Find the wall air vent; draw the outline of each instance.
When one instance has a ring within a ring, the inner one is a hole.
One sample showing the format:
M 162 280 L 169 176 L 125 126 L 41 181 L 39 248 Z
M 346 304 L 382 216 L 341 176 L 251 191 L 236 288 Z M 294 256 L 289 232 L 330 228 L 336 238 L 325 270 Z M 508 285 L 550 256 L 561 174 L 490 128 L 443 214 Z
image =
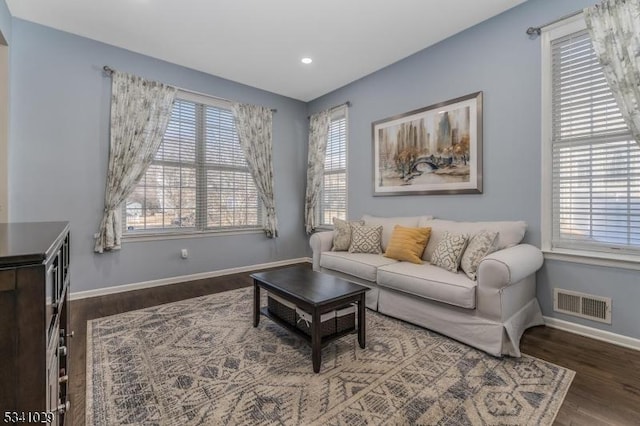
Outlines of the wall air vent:
M 578 292 L 555 288 L 554 291 L 554 311 L 570 315 L 605 323 L 611 324 L 611 298 L 602 297 Z

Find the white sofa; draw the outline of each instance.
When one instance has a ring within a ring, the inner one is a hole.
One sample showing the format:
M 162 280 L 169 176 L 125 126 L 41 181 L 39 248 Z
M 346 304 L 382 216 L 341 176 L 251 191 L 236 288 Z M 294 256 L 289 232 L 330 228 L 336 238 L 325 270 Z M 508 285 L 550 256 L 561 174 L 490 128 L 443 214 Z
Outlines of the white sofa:
M 377 254 L 350 253 L 346 251 L 332 251 L 333 231 L 318 232 L 311 236 L 310 243 L 313 253 L 313 269 L 338 276 L 372 288 L 367 293 L 367 307 L 385 314 L 435 331 L 475 347 L 495 356 L 509 355 L 520 357 L 519 343 L 522 334 L 527 328 L 544 323 L 536 295 L 535 273 L 542 266 L 543 258 L 540 249 L 528 244 L 521 244 L 526 228 L 525 222 L 458 222 L 436 219 L 429 216 L 384 218 L 365 215 L 363 219 L 366 225 L 383 225 L 382 247 L 384 253 L 395 224 L 411 227 L 432 227 L 431 236 L 423 255 L 423 264 L 396 261 Z M 497 250 L 483 258 L 478 267 L 476 282 L 461 271 L 454 273 L 430 264 L 431 255 L 445 232 L 474 234 L 481 230 L 498 231 Z

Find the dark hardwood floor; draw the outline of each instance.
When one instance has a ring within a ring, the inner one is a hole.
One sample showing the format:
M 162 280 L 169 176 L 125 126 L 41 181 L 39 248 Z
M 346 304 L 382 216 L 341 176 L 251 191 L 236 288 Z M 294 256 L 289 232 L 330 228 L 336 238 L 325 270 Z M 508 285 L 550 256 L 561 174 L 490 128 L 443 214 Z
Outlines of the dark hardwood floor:
M 521 342 L 522 352 L 573 370 L 576 374 L 562 407 L 556 419 L 556 425 L 640 425 L 640 352 L 595 340 L 544 326 L 539 326 L 526 331 Z
M 547 327 L 542 326 L 529 329 L 522 338 L 521 349 L 525 353 L 574 370 L 576 375 L 556 420 L 556 425 L 640 425 L 640 352 L 627 349 Z M 92 298 L 71 301 L 71 324 L 76 336 L 71 340 L 70 383 L 71 413 L 69 420 L 72 426 L 85 425 L 86 325 L 88 320 L 166 303 L 253 285 L 248 272 L 208 279 Z

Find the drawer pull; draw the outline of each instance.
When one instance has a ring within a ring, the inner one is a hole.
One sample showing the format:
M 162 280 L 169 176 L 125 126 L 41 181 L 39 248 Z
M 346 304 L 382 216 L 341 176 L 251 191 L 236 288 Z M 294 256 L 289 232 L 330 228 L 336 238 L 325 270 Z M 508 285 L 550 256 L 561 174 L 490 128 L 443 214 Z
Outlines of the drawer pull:
M 70 408 L 70 401 L 67 400 L 64 404 L 59 405 L 57 408 L 57 410 L 59 414 L 63 414 L 69 410 Z

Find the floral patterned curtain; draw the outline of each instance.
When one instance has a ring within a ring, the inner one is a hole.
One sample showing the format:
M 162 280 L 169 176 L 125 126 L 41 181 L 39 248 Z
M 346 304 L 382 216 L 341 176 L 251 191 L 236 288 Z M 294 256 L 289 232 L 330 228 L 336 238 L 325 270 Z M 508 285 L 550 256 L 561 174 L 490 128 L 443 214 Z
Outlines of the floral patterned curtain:
M 272 155 L 272 111 L 265 107 L 247 104 L 233 103 L 232 108 L 234 114 L 236 126 L 240 143 L 247 161 L 249 170 L 255 183 L 262 202 L 266 210 L 266 222 L 264 227 L 267 237 L 275 239 L 278 235 L 274 191 L 274 179 Z
M 310 117 L 309 128 L 308 162 L 306 195 L 305 200 L 305 227 L 307 234 L 311 234 L 317 226 L 319 202 L 323 180 L 327 140 L 330 123 L 330 113 L 328 109 L 314 114 Z
M 606 79 L 616 99 L 624 119 L 637 143 L 640 145 L 640 0 L 604 0 L 599 4 L 585 9 L 584 12 L 588 30 L 596 53 L 603 68 Z
M 95 252 L 101 253 L 120 249 L 122 229 L 121 220 L 121 205 L 131 193 L 135 186 L 145 173 L 160 145 L 169 120 L 176 93 L 176 88 L 129 74 L 113 71 L 112 78 L 110 148 L 105 197 L 104 213 L 96 239 Z

